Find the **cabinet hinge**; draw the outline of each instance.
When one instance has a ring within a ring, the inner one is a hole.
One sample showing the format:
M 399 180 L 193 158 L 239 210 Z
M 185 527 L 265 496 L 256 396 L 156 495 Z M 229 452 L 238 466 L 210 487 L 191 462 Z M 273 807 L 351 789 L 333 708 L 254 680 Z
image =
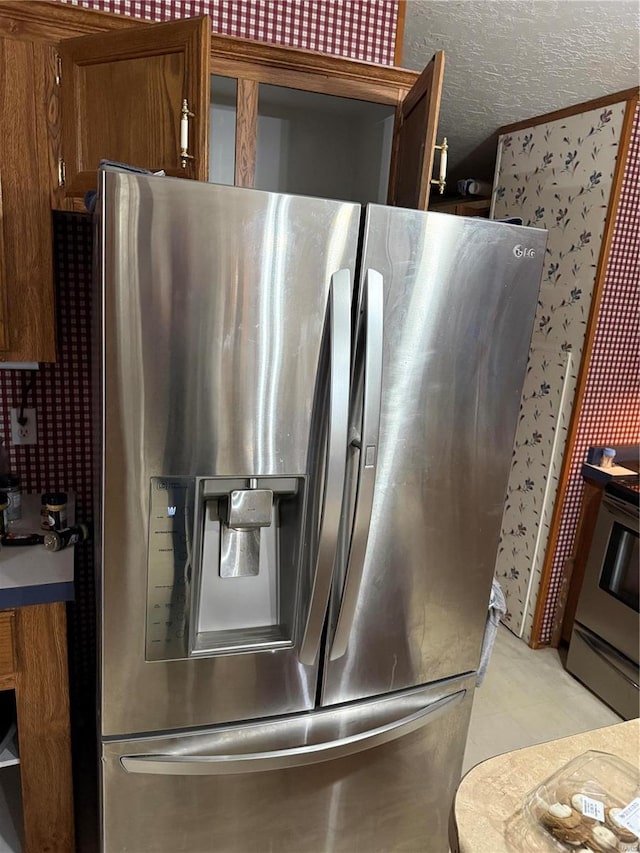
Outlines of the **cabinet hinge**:
M 62 62 L 60 54 L 56 54 L 56 61 L 55 82 L 57 86 L 61 85 L 62 79 Z
M 62 189 L 65 185 L 66 177 L 66 166 L 65 162 L 63 158 L 58 158 L 58 187 Z

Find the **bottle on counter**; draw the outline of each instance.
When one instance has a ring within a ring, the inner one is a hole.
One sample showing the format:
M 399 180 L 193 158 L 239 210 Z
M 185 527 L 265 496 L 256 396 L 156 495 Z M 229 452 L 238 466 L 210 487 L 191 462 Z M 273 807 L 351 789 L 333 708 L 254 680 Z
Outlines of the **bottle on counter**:
M 22 517 L 21 484 L 20 477 L 14 474 L 9 473 L 0 475 L 0 490 L 7 494 L 8 502 L 8 506 L 5 515 L 7 523 L 18 520 Z
M 44 546 L 46 550 L 53 551 L 59 551 L 69 546 L 77 544 L 86 540 L 89 534 L 88 526 L 84 524 L 77 524 L 77 525 L 59 530 L 50 530 L 44 534 Z
M 60 530 L 67 527 L 67 494 L 63 492 L 48 492 L 41 495 L 41 528 L 44 530 Z
M 5 492 L 0 492 L 0 538 L 4 537 L 7 531 L 8 524 L 6 518 L 6 512 L 9 506 L 8 497 Z
M 616 451 L 612 448 L 604 447 L 602 453 L 600 464 L 600 468 L 611 468 L 614 466 L 614 462 Z
M 0 443 L 0 476 L 10 473 L 10 466 L 9 455 L 6 446 L 2 440 Z

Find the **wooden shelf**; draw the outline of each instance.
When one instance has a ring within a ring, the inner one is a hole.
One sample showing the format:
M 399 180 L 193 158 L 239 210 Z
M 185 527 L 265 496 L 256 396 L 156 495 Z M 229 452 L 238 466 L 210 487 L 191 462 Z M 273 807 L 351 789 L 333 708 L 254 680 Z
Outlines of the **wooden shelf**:
M 473 216 L 488 217 L 491 203 L 491 198 L 466 197 L 462 197 L 439 200 L 436 197 L 430 204 L 429 209 L 434 212 L 438 212 L 464 216 Z

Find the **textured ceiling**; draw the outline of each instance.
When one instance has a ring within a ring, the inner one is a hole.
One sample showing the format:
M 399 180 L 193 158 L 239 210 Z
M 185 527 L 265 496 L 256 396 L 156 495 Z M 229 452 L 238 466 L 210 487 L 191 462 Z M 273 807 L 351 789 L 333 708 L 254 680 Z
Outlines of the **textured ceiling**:
M 635 0 L 458 0 L 407 0 L 402 66 L 422 69 L 436 50 L 444 49 L 446 58 L 438 137 L 447 136 L 450 148 L 450 177 L 492 177 L 496 143 L 495 130 L 501 126 L 622 90 L 639 84 L 639 40 L 640 4 Z

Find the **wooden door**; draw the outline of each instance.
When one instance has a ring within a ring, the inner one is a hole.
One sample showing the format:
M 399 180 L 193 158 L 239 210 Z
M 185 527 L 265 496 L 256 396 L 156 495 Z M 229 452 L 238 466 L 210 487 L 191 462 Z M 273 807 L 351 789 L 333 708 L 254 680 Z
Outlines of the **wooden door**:
M 395 122 L 388 196 L 388 205 L 427 210 L 438 125 L 444 68 L 444 52 L 439 51 L 434 56 L 397 109 Z
M 51 362 L 56 360 L 52 235 L 49 184 L 49 168 L 46 110 L 50 105 L 45 91 L 48 67 L 53 52 L 47 45 L 15 38 L 0 38 L 0 343 L 0 361 L 17 362 Z
M 104 158 L 155 171 L 162 169 L 169 174 L 206 181 L 208 177 L 209 71 L 210 25 L 207 16 L 163 24 L 154 24 L 65 40 L 60 43 L 61 75 L 62 152 L 66 168 L 65 187 L 66 195 L 80 195 L 96 185 L 96 168 Z M 181 111 L 184 99 L 193 115 L 189 117 L 187 158 L 181 158 Z

